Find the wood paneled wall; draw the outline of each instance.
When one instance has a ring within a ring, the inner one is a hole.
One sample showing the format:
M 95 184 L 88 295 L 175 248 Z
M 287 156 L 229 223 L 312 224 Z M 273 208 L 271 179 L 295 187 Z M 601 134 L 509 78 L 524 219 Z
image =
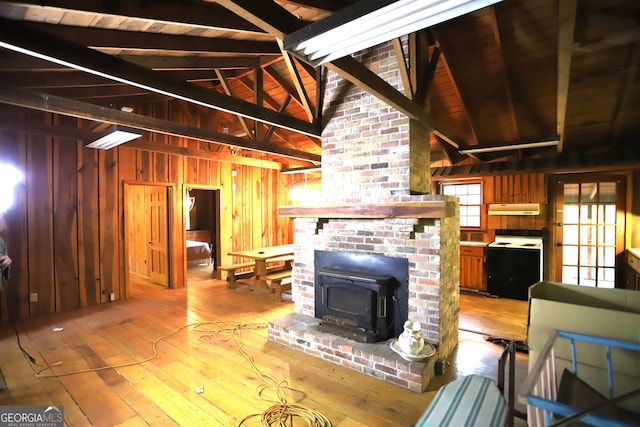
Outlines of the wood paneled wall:
M 289 243 L 293 241 L 292 219 L 277 217 L 277 206 L 289 204 L 287 178 L 275 170 L 123 148 L 103 151 L 84 148 L 81 142 L 33 134 L 0 131 L 0 162 L 15 164 L 24 174 L 24 182 L 16 188 L 15 206 L 4 215 L 11 228 L 2 233 L 14 262 L 6 293 L 0 293 L 0 299 L 5 300 L 0 306 L 0 322 L 8 321 L 7 305 L 14 320 L 108 302 L 112 293 L 116 300 L 123 298 L 128 263 L 126 245 L 130 243 L 124 233 L 125 203 L 124 186 L 162 184 L 170 188 L 169 231 L 171 242 L 171 287 L 183 287 L 186 281 L 185 222 L 182 199 L 184 188 L 191 185 L 221 190 L 221 263 L 232 262 L 226 252 L 258 246 Z M 155 104 L 142 113 L 202 127 L 213 126 L 210 117 L 204 116 L 202 111 L 175 102 Z M 82 123 L 73 118 L 15 108 L 16 117 L 41 124 L 82 127 Z M 161 135 L 152 135 L 152 142 L 192 147 L 207 147 L 205 143 Z M 38 302 L 29 302 L 29 295 L 37 293 Z
M 493 240 L 493 229 L 549 229 L 552 213 L 549 209 L 548 198 L 548 192 L 546 175 L 542 173 L 524 173 L 516 174 L 488 176 L 483 178 L 483 200 L 485 213 L 488 209 L 488 204 L 497 203 L 540 203 L 540 215 L 534 216 L 487 216 L 486 228 L 488 232 L 488 242 Z

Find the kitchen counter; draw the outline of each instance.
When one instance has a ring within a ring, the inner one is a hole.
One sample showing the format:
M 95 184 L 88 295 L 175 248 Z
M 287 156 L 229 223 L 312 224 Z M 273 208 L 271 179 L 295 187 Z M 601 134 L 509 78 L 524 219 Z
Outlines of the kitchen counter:
M 640 258 L 640 248 L 631 248 L 627 250 L 636 257 L 639 258 Z M 461 244 L 462 246 L 462 241 Z

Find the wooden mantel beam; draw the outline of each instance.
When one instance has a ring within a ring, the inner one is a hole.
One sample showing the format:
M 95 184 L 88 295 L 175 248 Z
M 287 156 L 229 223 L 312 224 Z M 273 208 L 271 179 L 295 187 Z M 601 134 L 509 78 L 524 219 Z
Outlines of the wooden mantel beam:
M 278 209 L 278 215 L 284 217 L 309 218 L 360 219 L 408 218 L 443 218 L 451 216 L 455 214 L 455 203 L 446 201 L 442 196 L 434 196 L 434 200 L 430 201 L 405 203 L 377 204 L 359 204 L 337 205 L 309 206 L 283 206 Z

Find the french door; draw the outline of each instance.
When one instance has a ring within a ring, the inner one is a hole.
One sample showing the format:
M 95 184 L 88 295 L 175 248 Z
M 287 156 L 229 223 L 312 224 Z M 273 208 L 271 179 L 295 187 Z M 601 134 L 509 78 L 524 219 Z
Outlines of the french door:
M 567 284 L 605 288 L 623 287 L 623 270 L 625 203 L 625 178 L 619 176 L 581 175 L 577 176 L 560 177 L 556 181 L 555 193 L 556 197 L 554 262 L 555 266 L 555 279 Z

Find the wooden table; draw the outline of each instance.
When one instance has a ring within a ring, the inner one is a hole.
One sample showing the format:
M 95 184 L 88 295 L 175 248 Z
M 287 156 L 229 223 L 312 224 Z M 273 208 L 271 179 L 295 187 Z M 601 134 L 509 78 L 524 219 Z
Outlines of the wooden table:
M 267 262 L 276 258 L 288 256 L 293 256 L 294 252 L 294 244 L 286 244 L 288 245 L 283 245 L 259 248 L 249 250 L 228 252 L 228 255 L 253 259 L 255 263 L 255 286 L 263 288 L 268 288 L 267 284 L 264 278 L 267 272 Z

